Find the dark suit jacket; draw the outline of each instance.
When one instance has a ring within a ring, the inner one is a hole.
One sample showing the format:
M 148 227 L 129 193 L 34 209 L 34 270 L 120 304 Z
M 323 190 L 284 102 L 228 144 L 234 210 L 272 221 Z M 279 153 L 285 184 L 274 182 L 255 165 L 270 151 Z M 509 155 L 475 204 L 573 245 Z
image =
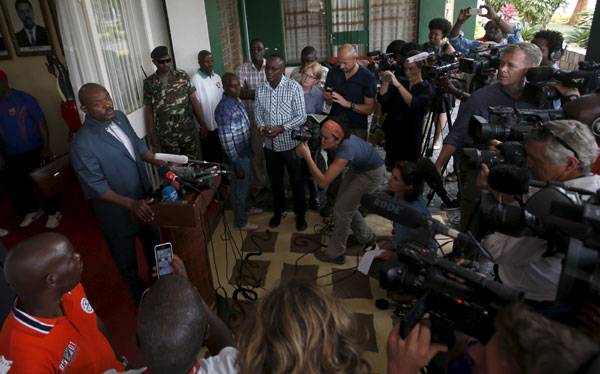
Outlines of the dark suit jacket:
M 50 44 L 47 35 L 46 29 L 42 26 L 36 25 L 36 41 L 35 46 L 45 46 Z M 30 47 L 32 46 L 30 42 L 29 38 L 25 29 L 24 28 L 15 34 L 17 43 L 19 47 Z
M 87 116 L 82 126 L 75 135 L 70 150 L 70 154 L 73 167 L 81 184 L 85 197 L 92 200 L 92 204 L 102 232 L 107 235 L 128 235 L 137 231 L 139 227 L 131 222 L 131 214 L 129 210 L 113 204 L 102 201 L 98 197 L 110 190 L 127 197 L 138 200 L 146 197 L 152 188 L 142 158 L 148 149 L 144 142 L 138 138 L 124 113 L 115 110 L 115 117 L 113 121 L 123 130 L 132 143 L 137 158 L 133 159 L 123 144 L 99 124 Z

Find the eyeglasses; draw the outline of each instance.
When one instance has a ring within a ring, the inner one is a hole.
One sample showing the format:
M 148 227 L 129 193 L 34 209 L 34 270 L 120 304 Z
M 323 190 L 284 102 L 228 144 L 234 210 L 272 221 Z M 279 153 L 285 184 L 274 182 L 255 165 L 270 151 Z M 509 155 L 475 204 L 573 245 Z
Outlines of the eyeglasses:
M 574 156 L 578 159 L 578 155 L 574 148 L 568 143 L 560 137 L 555 134 L 554 133 L 551 129 L 540 122 L 536 123 L 536 128 L 540 136 L 550 136 L 556 140 L 558 142 L 565 148 L 573 152 Z
M 173 60 L 170 58 L 166 58 L 168 59 L 160 60 L 156 60 L 157 63 L 163 65 L 161 64 L 169 63 Z
M 313 76 L 306 73 L 302 73 L 302 77 L 311 78 L 309 79 L 317 80 L 317 78 Z

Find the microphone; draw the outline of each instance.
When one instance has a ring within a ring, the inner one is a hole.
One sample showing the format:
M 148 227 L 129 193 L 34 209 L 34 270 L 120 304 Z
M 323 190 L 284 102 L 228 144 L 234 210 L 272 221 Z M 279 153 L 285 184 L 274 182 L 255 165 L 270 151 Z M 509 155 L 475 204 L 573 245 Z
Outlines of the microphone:
M 457 203 L 449 198 L 448 194 L 443 185 L 442 178 L 434 164 L 429 158 L 424 157 L 417 159 L 416 164 L 417 168 L 425 181 L 436 194 L 440 197 L 444 204 L 448 208 L 457 207 Z
M 556 69 L 550 66 L 542 66 L 529 69 L 526 76 L 528 81 L 532 83 L 538 83 L 550 80 L 555 80 L 567 87 L 570 87 L 591 90 L 597 87 L 598 76 L 595 71 L 584 71 L 580 70 L 568 71 Z
M 188 158 L 188 156 L 184 155 L 179 155 L 163 153 L 155 153 L 155 159 L 165 161 L 172 163 L 181 164 L 186 164 L 192 162 L 197 164 L 222 165 L 221 163 L 204 161 L 205 160 L 197 160 Z
M 514 195 L 521 195 L 525 194 L 529 191 L 530 179 L 530 173 L 528 169 L 523 167 L 519 167 L 511 164 L 500 164 L 490 169 L 490 172 L 488 178 L 488 183 L 490 187 L 499 192 Z
M 169 186 L 164 187 L 161 192 L 163 199 L 163 201 L 169 201 L 171 202 L 178 201 L 178 196 L 177 192 L 175 188 L 169 185 Z
M 401 225 L 411 228 L 415 228 L 422 227 L 427 228 L 432 235 L 441 234 L 452 238 L 462 242 L 471 244 L 471 239 L 463 233 L 447 226 L 432 218 L 423 216 L 420 212 L 410 207 L 402 205 L 395 201 L 372 194 L 365 194 L 361 199 L 361 205 L 368 210 L 385 218 L 387 218 Z
M 423 52 L 422 52 L 418 54 L 407 58 L 406 61 L 408 63 L 412 63 L 425 60 L 429 58 L 433 53 Z

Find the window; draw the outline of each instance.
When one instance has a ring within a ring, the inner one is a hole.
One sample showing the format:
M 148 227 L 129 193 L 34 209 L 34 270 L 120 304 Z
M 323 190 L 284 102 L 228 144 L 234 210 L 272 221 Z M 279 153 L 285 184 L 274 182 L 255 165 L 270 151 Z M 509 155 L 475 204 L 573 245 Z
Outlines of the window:
M 237 67 L 243 63 L 242 47 L 240 33 L 240 29 L 237 5 L 237 0 L 221 0 L 217 2 L 219 18 L 220 34 L 225 72 L 235 72 Z
M 308 45 L 312 46 L 316 49 L 318 58 L 323 59 L 328 56 L 327 39 L 327 32 L 326 27 L 327 23 L 325 1 L 323 0 L 284 0 L 284 19 L 286 59 L 289 61 L 299 62 L 301 50 Z
M 413 0 L 370 0 L 370 20 L 369 45 L 371 50 L 379 50 L 384 51 L 393 40 L 399 39 L 407 41 L 416 41 L 417 37 L 417 22 L 418 18 L 417 9 L 417 1 Z

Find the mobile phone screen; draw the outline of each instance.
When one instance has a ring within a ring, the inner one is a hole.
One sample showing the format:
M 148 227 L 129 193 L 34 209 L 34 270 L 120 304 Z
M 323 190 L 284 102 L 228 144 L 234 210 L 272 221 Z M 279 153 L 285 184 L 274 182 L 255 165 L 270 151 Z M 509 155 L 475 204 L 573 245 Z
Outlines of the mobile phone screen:
M 158 277 L 173 273 L 173 269 L 171 267 L 169 263 L 173 257 L 172 245 L 168 242 L 155 246 L 155 253 L 157 268 Z

